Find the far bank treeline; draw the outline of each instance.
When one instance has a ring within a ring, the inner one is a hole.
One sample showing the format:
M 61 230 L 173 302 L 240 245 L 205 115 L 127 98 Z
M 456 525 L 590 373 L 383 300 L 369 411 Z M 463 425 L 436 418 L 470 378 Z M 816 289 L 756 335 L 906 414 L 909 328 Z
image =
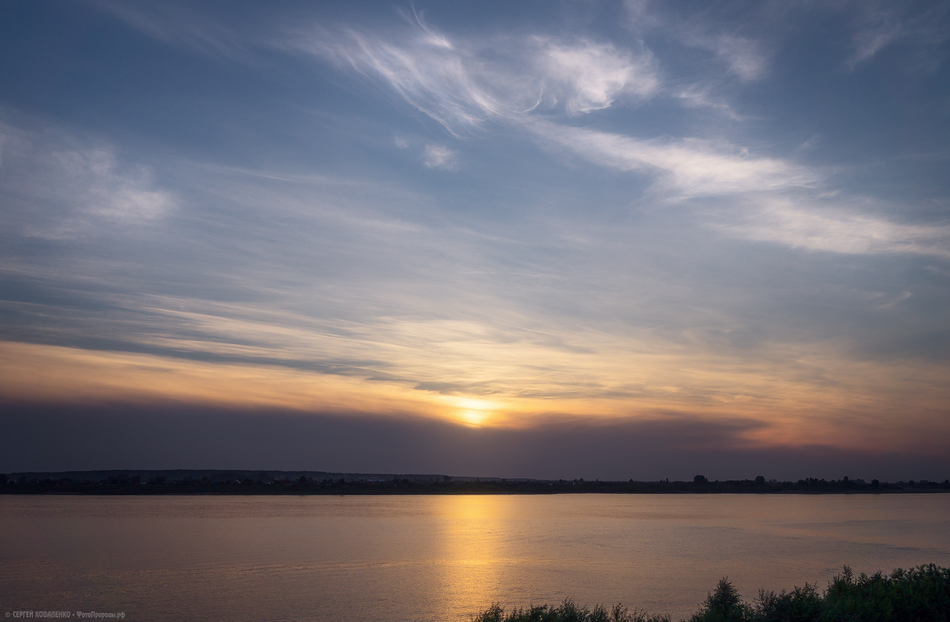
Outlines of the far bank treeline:
M 231 473 L 197 472 L 185 475 L 180 472 L 147 472 L 145 476 L 130 470 L 99 475 L 61 473 L 51 474 L 40 473 L 0 475 L 0 494 L 95 494 L 118 495 L 202 494 L 271 495 L 484 494 L 580 494 L 587 493 L 640 494 L 742 494 L 847 494 L 864 493 L 868 494 L 922 492 L 950 492 L 950 481 L 935 482 L 924 480 L 892 483 L 851 479 L 846 476 L 839 480 L 803 479 L 796 481 L 768 481 L 762 476 L 745 480 L 711 481 L 699 474 L 691 481 L 615 481 L 495 479 L 453 478 L 449 476 L 363 477 L 356 475 L 334 477 L 327 475 L 286 477 L 283 472 Z

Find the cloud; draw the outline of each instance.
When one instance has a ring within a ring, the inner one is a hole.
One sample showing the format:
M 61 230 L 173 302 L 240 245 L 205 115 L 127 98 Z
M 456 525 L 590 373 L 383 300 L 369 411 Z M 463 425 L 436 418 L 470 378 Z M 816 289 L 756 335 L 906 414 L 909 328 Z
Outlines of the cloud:
M 173 205 L 169 193 L 153 190 L 153 174 L 147 167 L 135 166 L 121 170 L 114 150 L 106 147 L 73 151 L 57 151 L 52 153 L 51 163 L 53 171 L 73 192 L 82 209 L 91 214 L 117 220 L 150 220 L 160 216 Z
M 541 120 L 533 120 L 526 126 L 545 142 L 569 149 L 574 154 L 596 164 L 623 171 L 638 171 L 659 176 L 662 187 L 679 197 L 689 197 L 785 190 L 792 188 L 814 186 L 823 176 L 817 171 L 782 160 L 771 158 L 754 158 L 728 144 L 695 139 L 671 140 L 640 140 L 616 134 L 582 128 L 563 126 Z
M 934 3 L 928 7 L 927 3 L 893 2 L 859 2 L 853 20 L 853 53 L 846 64 L 851 69 L 875 56 L 889 46 L 901 42 L 925 52 L 929 59 L 926 64 L 937 65 L 943 60 L 943 54 L 937 54 L 934 49 L 950 38 L 950 9 L 946 3 Z
M 610 107 L 618 96 L 627 95 L 638 100 L 648 99 L 658 93 L 660 84 L 656 63 L 651 54 L 644 46 L 636 57 L 631 51 L 621 51 L 611 44 L 600 44 L 583 40 L 567 45 L 539 39 L 542 51 L 536 61 L 546 76 L 542 89 L 565 100 L 565 108 L 568 114 L 575 116 Z
M 720 113 L 733 120 L 738 121 L 744 120 L 746 118 L 734 110 L 732 106 L 725 101 L 712 95 L 712 90 L 708 85 L 702 84 L 694 84 L 683 88 L 674 94 L 682 103 L 686 108 L 710 108 Z
M 753 38 L 737 34 L 737 30 L 775 30 L 777 12 L 761 5 L 742 7 L 742 18 L 723 21 L 718 13 L 726 13 L 730 9 L 722 5 L 707 4 L 702 9 L 685 14 L 674 9 L 670 12 L 668 3 L 652 3 L 642 0 L 627 0 L 624 4 L 626 14 L 636 32 L 648 30 L 677 42 L 688 47 L 709 52 L 734 75 L 745 83 L 761 79 L 767 75 L 769 57 L 771 53 L 769 41 L 763 37 Z M 709 74 L 709 67 L 704 65 L 703 74 Z
M 642 43 L 638 52 L 620 49 L 612 44 L 581 40 L 562 42 L 540 36 L 500 40 L 491 45 L 452 41 L 422 23 L 401 37 L 386 38 L 349 30 L 338 36 L 322 31 L 299 34 L 275 44 L 282 48 L 304 51 L 384 83 L 416 109 L 438 122 L 453 136 L 462 137 L 481 129 L 487 121 L 516 122 L 528 111 L 564 110 L 568 115 L 576 116 L 608 108 L 620 97 L 635 103 L 659 94 L 661 82 L 655 60 Z
M 731 34 L 724 34 L 712 35 L 705 31 L 704 27 L 694 26 L 688 27 L 680 27 L 673 30 L 681 41 L 687 46 L 712 52 L 718 59 L 728 67 L 727 71 L 733 74 L 744 82 L 750 82 L 761 79 L 767 75 L 768 63 L 768 56 L 761 42 L 749 38 Z
M 921 225 L 900 224 L 853 210 L 835 206 L 803 205 L 791 199 L 770 198 L 760 200 L 762 205 L 740 220 L 711 224 L 714 228 L 739 238 L 783 244 L 795 248 L 852 255 L 865 254 L 902 253 L 950 259 L 950 224 Z
M 329 60 L 340 66 L 347 66 L 362 74 L 375 79 L 380 79 L 411 105 L 439 123 L 451 134 L 457 137 L 468 135 L 477 130 L 491 117 L 502 113 L 503 104 L 481 87 L 463 55 L 446 39 L 427 29 L 417 29 L 398 43 L 390 42 L 378 36 L 365 35 L 350 29 L 339 36 L 320 30 L 293 37 L 290 41 L 279 41 L 276 45 L 304 51 Z
M 766 57 L 758 42 L 743 37 L 728 35 L 721 35 L 712 41 L 710 47 L 715 53 L 729 65 L 729 71 L 745 81 L 751 81 L 760 79 L 766 75 L 767 63 Z
M 880 24 L 875 27 L 860 31 L 854 35 L 854 43 L 855 51 L 847 63 L 852 68 L 856 65 L 871 58 L 889 44 L 905 36 L 904 27 L 899 23 L 892 22 L 885 16 Z
M 649 10 L 650 0 L 624 0 L 624 7 L 627 19 L 632 27 L 637 30 L 647 30 L 659 25 L 659 21 L 656 16 L 655 12 Z
M 583 39 L 565 43 L 539 36 L 483 42 L 452 41 L 415 15 L 411 30 L 389 37 L 347 29 L 335 33 L 319 27 L 271 41 L 273 47 L 307 52 L 385 83 L 410 104 L 439 123 L 453 136 L 462 137 L 478 130 L 490 119 L 506 118 L 544 102 L 561 106 L 571 116 L 609 108 L 619 96 L 635 102 L 657 95 L 661 81 L 653 55 L 641 43 L 637 52 Z M 251 43 L 221 23 L 174 5 L 146 11 L 111 2 L 101 2 L 100 7 L 145 34 L 174 47 L 194 50 L 202 54 L 251 61 Z
M 580 39 L 565 43 L 538 36 L 494 46 L 489 56 L 483 49 L 450 40 L 421 25 L 403 40 L 395 42 L 350 31 L 344 36 L 296 37 L 290 45 L 381 80 L 419 110 L 439 122 L 454 136 L 463 136 L 483 127 L 488 120 L 526 129 L 543 143 L 569 149 L 574 154 L 604 167 L 656 175 L 661 179 L 654 189 L 674 194 L 677 198 L 784 189 L 811 186 L 823 178 L 819 172 L 775 158 L 752 158 L 723 141 L 654 139 L 646 140 L 567 125 L 544 113 L 559 110 L 574 117 L 611 107 L 621 98 L 632 103 L 658 96 L 663 91 L 659 70 L 652 54 L 642 43 L 637 53 L 609 44 Z M 710 44 L 731 62 L 742 79 L 754 79 L 764 72 L 757 46 L 748 39 L 723 35 Z M 686 90 L 679 96 L 697 105 L 715 105 L 735 117 L 728 105 L 712 103 L 706 92 Z M 427 147 L 425 161 L 430 168 L 453 168 L 456 162 Z
M 428 168 L 452 171 L 458 170 L 459 166 L 458 161 L 458 153 L 442 145 L 430 144 L 425 146 L 424 157 L 424 163 Z
M 108 0 L 95 0 L 94 5 L 136 30 L 160 42 L 175 48 L 193 51 L 209 57 L 251 62 L 253 57 L 246 39 L 228 27 L 219 19 L 211 19 L 188 4 L 165 3 L 150 5 L 136 5 Z
M 584 39 L 564 42 L 537 36 L 493 46 L 491 56 L 478 47 L 450 40 L 421 25 L 408 38 L 393 42 L 348 30 L 345 36 L 296 37 L 290 45 L 381 80 L 412 105 L 441 124 L 453 136 L 463 136 L 483 127 L 488 120 L 527 129 L 530 135 L 548 145 L 555 145 L 598 165 L 625 171 L 637 171 L 660 178 L 653 190 L 667 192 L 678 198 L 780 190 L 814 185 L 824 177 L 820 172 L 779 159 L 751 157 L 724 141 L 689 139 L 638 139 L 617 134 L 567 125 L 544 113 L 560 110 L 572 118 L 610 107 L 622 99 L 632 103 L 655 97 L 663 92 L 659 69 L 651 52 L 642 43 L 638 52 Z M 764 62 L 756 44 L 749 39 L 724 35 L 704 41 L 730 62 L 734 72 L 747 81 L 763 76 Z M 706 91 L 686 89 L 679 96 L 693 105 L 715 106 L 734 118 L 738 117 L 727 105 L 711 101 Z M 425 164 L 431 168 L 455 168 L 458 162 L 432 147 L 426 147 Z
M 71 237 L 85 234 L 100 226 L 141 224 L 162 217 L 177 206 L 176 199 L 172 193 L 157 187 L 152 169 L 144 165 L 122 162 L 112 145 L 80 140 L 66 132 L 50 129 L 42 131 L 26 130 L 0 124 L 0 135 L 7 146 L 0 167 L 0 193 L 7 199 L 10 220 L 19 224 L 22 232 L 39 237 Z
M 814 134 L 808 139 L 799 145 L 795 150 L 800 152 L 805 151 L 809 151 L 814 149 L 823 141 L 823 137 L 818 134 Z

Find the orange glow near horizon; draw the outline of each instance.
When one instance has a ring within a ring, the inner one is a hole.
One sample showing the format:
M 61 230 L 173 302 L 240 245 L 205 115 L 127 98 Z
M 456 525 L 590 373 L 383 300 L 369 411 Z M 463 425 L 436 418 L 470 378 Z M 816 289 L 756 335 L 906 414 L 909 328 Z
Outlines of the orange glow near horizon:
M 371 380 L 350 375 L 318 373 L 273 365 L 246 365 L 200 362 L 143 354 L 121 353 L 0 341 L 0 399 L 52 403 L 151 403 L 174 402 L 239 409 L 276 408 L 300 412 L 346 412 L 442 419 L 468 427 L 528 428 L 558 420 L 587 421 L 592 425 L 622 419 L 658 419 L 682 413 L 695 420 L 756 422 L 738 436 L 747 447 L 820 445 L 868 449 L 916 443 L 908 423 L 914 419 L 934 431 L 934 437 L 946 438 L 948 425 L 940 407 L 948 396 L 933 391 L 940 370 L 933 368 L 891 370 L 867 363 L 838 380 L 853 383 L 846 391 L 834 386 L 819 387 L 779 377 L 753 373 L 740 374 L 713 368 L 690 370 L 675 376 L 677 392 L 669 381 L 661 383 L 663 368 L 632 367 L 630 374 L 654 380 L 655 391 L 644 390 L 635 395 L 612 397 L 601 394 L 564 395 L 556 383 L 533 385 L 533 395 L 502 394 L 489 397 L 437 393 L 416 388 L 408 382 Z

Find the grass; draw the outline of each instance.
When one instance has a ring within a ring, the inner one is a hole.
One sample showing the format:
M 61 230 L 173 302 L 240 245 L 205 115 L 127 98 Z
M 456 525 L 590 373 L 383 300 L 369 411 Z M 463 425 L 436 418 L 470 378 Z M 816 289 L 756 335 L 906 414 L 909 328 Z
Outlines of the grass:
M 503 609 L 498 604 L 493 605 L 487 610 L 474 618 L 474 622 L 669 622 L 669 616 L 649 616 L 644 613 L 637 611 L 630 613 L 628 609 L 619 604 L 615 606 L 609 611 L 600 605 L 591 608 L 576 605 L 572 600 L 568 599 L 558 607 L 546 605 L 534 606 L 528 609 L 517 609 L 506 615 Z
M 881 574 L 855 576 L 848 566 L 832 580 L 823 592 L 819 592 L 817 584 L 794 588 L 791 592 L 774 593 L 761 590 L 753 605 L 743 601 L 735 587 L 724 577 L 687 622 L 950 622 L 950 569 L 930 564 L 906 570 L 898 569 L 889 575 Z M 497 603 L 473 618 L 473 622 L 671 622 L 668 616 L 648 615 L 638 610 L 631 612 L 619 604 L 608 610 L 600 605 L 591 608 L 577 605 L 568 599 L 558 606 L 543 605 L 506 612 Z

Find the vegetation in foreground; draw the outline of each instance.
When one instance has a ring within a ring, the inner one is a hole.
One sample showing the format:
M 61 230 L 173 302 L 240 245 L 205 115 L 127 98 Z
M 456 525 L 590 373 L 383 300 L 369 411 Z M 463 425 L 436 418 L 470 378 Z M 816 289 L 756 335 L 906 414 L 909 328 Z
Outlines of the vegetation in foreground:
M 864 574 L 856 577 L 847 565 L 842 574 L 835 576 L 823 593 L 818 591 L 817 584 L 794 588 L 791 592 L 760 592 L 754 604 L 744 602 L 733 585 L 724 577 L 687 622 L 950 622 L 950 569 L 931 564 L 906 570 L 898 569 L 888 576 L 879 572 L 871 576 Z M 669 622 L 669 616 L 649 615 L 639 611 L 631 612 L 620 604 L 609 610 L 599 605 L 591 609 L 567 600 L 559 606 L 544 605 L 515 610 L 507 614 L 497 603 L 473 618 L 473 622 Z

